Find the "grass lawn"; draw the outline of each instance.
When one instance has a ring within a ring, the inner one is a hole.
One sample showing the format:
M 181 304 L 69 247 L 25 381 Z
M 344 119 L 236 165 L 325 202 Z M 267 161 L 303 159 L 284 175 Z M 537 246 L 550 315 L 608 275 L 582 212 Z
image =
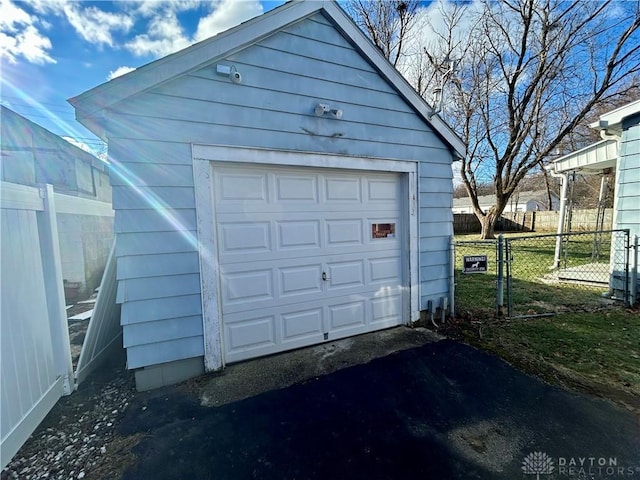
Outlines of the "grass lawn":
M 571 311 L 575 307 L 595 307 L 601 302 L 602 294 L 607 293 L 610 269 L 610 249 L 613 240 L 616 258 L 614 271 L 621 270 L 620 262 L 624 259 L 624 237 L 618 234 L 603 234 L 596 239 L 592 233 L 576 233 L 563 237 L 559 268 L 555 268 L 556 235 L 507 234 L 510 250 L 504 253 L 504 258 L 509 260 L 509 264 L 504 264 L 504 305 L 511 304 L 510 316 L 530 315 Z M 460 309 L 486 313 L 496 310 L 497 264 L 496 241 L 480 241 L 477 235 L 456 236 L 456 304 Z M 489 272 L 469 274 L 462 273 L 463 258 L 467 255 L 487 255 Z M 507 289 L 507 269 L 511 272 L 511 288 Z M 580 281 L 567 282 L 567 276 Z
M 497 354 L 519 368 L 554 383 L 606 397 L 640 412 L 640 310 L 602 304 L 602 289 L 543 281 L 553 260 L 555 238 L 525 240 L 514 242 L 514 261 L 512 265 L 514 314 L 523 315 L 556 311 L 556 316 L 505 319 L 496 315 L 496 254 L 494 245 L 480 242 L 457 247 L 456 296 L 457 317 L 442 328 L 445 334 Z M 459 269 L 462 255 L 487 254 L 490 271 L 485 274 L 462 274 Z M 593 236 L 572 237 L 570 247 L 574 254 L 569 260 L 575 262 L 592 262 L 591 248 Z M 477 240 L 477 236 L 466 236 L 455 240 Z M 600 261 L 608 261 L 608 251 Z
M 451 321 L 442 328 L 444 334 L 496 354 L 523 371 L 541 377 L 550 382 L 610 399 L 633 409 L 640 414 L 640 310 L 618 307 L 598 311 L 560 314 L 555 316 L 508 320 L 493 317 L 471 316 L 459 317 Z

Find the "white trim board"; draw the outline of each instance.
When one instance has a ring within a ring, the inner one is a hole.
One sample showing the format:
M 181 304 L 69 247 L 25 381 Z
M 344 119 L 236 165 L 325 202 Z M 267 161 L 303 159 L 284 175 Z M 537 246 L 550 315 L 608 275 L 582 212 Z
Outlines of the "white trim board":
M 416 171 L 417 161 L 410 161 L 331 154 L 312 152 L 239 147 L 233 146 L 207 145 L 193 144 L 192 149 L 193 160 L 260 164 L 288 166 L 304 166 L 324 168 L 345 168 L 353 170 L 360 170 L 408 173 Z M 304 162 L 300 159 L 304 155 Z
M 99 201 L 91 199 L 57 193 L 55 193 L 55 200 L 57 213 L 65 214 L 85 215 L 114 217 L 114 212 L 111 203 Z
M 4 209 L 10 209 L 36 211 L 44 211 L 44 204 L 43 195 L 39 188 L 7 182 L 0 182 L 0 207 Z
M 95 309 L 92 309 L 72 316 L 67 320 L 81 321 L 90 319 L 93 314 L 94 310 Z
M 419 230 L 417 198 L 418 162 L 329 155 L 311 152 L 297 152 L 238 147 L 203 145 L 192 145 L 192 151 L 199 251 L 204 345 L 204 363 L 206 371 L 215 371 L 224 367 L 224 358 L 222 346 L 222 320 L 220 311 L 219 284 L 219 269 L 216 252 L 217 241 L 214 224 L 215 214 L 213 203 L 212 178 L 212 162 L 226 162 L 284 166 L 307 167 L 406 173 L 407 188 L 403 189 L 405 194 L 406 216 L 409 230 L 407 244 L 409 296 L 409 316 L 407 324 L 419 320 L 419 275 L 418 234 Z

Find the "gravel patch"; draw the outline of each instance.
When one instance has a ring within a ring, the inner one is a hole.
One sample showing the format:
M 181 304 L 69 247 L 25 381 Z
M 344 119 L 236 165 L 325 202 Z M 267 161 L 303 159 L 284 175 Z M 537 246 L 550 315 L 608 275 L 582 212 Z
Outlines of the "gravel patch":
M 122 471 L 135 460 L 130 448 L 137 443 L 141 436 L 121 437 L 116 431 L 135 392 L 134 376 L 124 368 L 124 354 L 90 376 L 72 395 L 61 398 L 55 406 L 1 474 L 1 480 L 18 479 L 22 480 L 51 479 L 107 479 L 119 478 Z

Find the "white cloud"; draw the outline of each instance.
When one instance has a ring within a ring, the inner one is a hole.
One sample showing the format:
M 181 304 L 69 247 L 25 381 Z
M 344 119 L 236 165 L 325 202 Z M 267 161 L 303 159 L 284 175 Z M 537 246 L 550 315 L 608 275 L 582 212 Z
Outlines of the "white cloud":
M 19 26 L 28 25 L 32 24 L 34 21 L 28 13 L 14 4 L 9 0 L 0 0 L 0 31 L 16 32 L 19 28 Z
M 101 8 L 99 1 L 88 4 L 74 0 L 30 0 L 29 4 L 7 0 L 0 0 L 0 56 L 14 63 L 21 57 L 35 64 L 55 63 L 52 53 L 53 45 L 46 31 L 52 28 L 64 27 L 68 23 L 81 39 L 98 47 L 125 48 L 137 56 L 165 56 L 230 28 L 264 12 L 259 0 L 149 0 L 111 3 L 117 6 L 118 11 L 108 11 Z M 180 20 L 179 14 L 193 11 L 202 14 L 195 31 L 186 31 Z M 135 28 L 141 33 L 128 40 L 121 38 Z M 56 18 L 64 24 L 54 24 L 52 18 Z M 109 73 L 111 79 L 121 69 Z
M 41 14 L 48 14 L 52 13 L 62 15 L 64 12 L 64 7 L 69 4 L 70 4 L 72 0 L 30 0 L 30 6 L 34 9 L 36 13 Z
M 19 56 L 34 64 L 56 63 L 49 53 L 52 47 L 50 39 L 41 33 L 36 24 L 38 19 L 30 15 L 24 10 L 9 0 L 0 0 L 0 56 L 5 58 L 12 63 L 16 63 Z
M 147 32 L 136 36 L 124 46 L 137 56 L 143 56 L 147 55 L 160 56 L 171 54 L 192 44 L 215 35 L 255 16 L 263 13 L 263 8 L 260 2 L 256 0 L 245 1 L 229 0 L 221 0 L 213 2 L 205 2 L 193 0 L 175 0 L 159 2 L 144 2 L 138 5 L 136 13 L 150 18 Z M 178 17 L 179 12 L 195 9 L 202 6 L 213 7 L 213 11 L 199 20 L 197 29 L 192 37 L 181 26 Z
M 247 20 L 263 13 L 263 7 L 259 1 L 252 0 L 252 1 L 221 0 L 211 14 L 200 19 L 196 33 L 194 37 L 194 41 L 200 41 L 205 39 L 239 24 Z
M 147 34 L 138 35 L 124 45 L 133 53 L 138 56 L 152 55 L 159 56 L 163 56 L 186 47 L 190 43 L 183 30 L 174 11 L 166 11 L 150 20 Z
M 52 46 L 50 39 L 41 35 L 39 31 L 32 25 L 29 25 L 16 37 L 17 47 L 21 55 L 27 59 L 30 62 L 38 64 L 51 63 L 57 63 L 47 52 L 51 50 Z
M 135 68 L 126 66 L 122 66 L 115 69 L 117 70 L 110 71 L 107 77 L 108 82 L 109 81 L 113 79 L 118 77 L 135 70 Z
M 106 12 L 95 7 L 80 8 L 78 3 L 68 3 L 63 6 L 64 14 L 69 22 L 83 39 L 89 42 L 100 45 L 114 46 L 113 32 L 116 31 L 128 32 L 133 25 L 133 19 L 129 16 L 123 13 L 116 13 Z
M 50 53 L 53 47 L 51 40 L 43 31 L 52 28 L 51 15 L 66 19 L 81 38 L 96 45 L 116 46 L 113 36 L 114 32 L 128 32 L 133 25 L 133 18 L 124 13 L 116 13 L 104 11 L 94 6 L 84 7 L 81 2 L 69 0 L 31 0 L 28 5 L 29 9 L 11 0 L 0 0 L 0 56 L 7 58 L 10 62 L 15 63 L 20 56 L 34 64 L 55 63 Z M 28 14 L 30 10 L 34 15 Z
M 151 1 L 127 2 L 127 5 L 133 4 L 135 6 L 134 10 L 142 16 L 151 17 L 155 16 L 160 12 L 168 10 L 174 12 L 181 12 L 199 8 L 203 3 L 208 5 L 212 4 L 211 0 L 206 1 L 200 0 L 169 0 L 155 1 Z

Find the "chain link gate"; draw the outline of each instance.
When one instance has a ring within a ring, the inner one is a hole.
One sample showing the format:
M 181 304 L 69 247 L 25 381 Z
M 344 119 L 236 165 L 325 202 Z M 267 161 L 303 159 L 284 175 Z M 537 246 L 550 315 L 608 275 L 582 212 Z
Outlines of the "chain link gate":
M 630 304 L 635 298 L 630 295 L 635 283 L 635 269 L 630 272 L 630 256 L 631 250 L 629 230 L 602 230 L 586 232 L 506 237 L 500 236 L 494 240 L 454 241 L 455 311 L 504 315 L 508 318 L 517 318 L 554 315 L 558 313 L 601 308 L 605 304 L 615 300 Z
M 454 261 L 455 269 L 454 275 L 455 283 L 455 302 L 457 312 L 472 308 L 476 311 L 483 311 L 487 312 L 499 310 L 502 304 L 498 299 L 498 293 L 502 288 L 498 289 L 499 268 L 501 256 L 497 240 L 478 240 L 474 241 L 453 241 L 455 260 Z M 487 268 L 481 268 L 479 257 L 486 257 L 482 265 Z M 478 261 L 478 267 L 473 266 Z M 465 262 L 469 268 L 465 269 Z
M 515 237 L 504 239 L 505 259 L 507 317 L 512 318 L 548 315 L 602 306 L 603 296 L 629 303 L 629 230 L 601 231 Z

